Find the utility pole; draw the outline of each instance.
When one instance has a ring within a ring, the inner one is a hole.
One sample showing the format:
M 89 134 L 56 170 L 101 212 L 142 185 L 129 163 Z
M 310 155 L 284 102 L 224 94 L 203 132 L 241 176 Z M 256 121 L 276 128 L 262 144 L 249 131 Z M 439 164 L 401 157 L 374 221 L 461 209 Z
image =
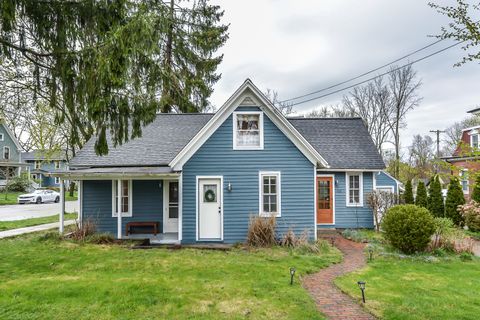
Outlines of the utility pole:
M 437 152 L 437 158 L 440 158 L 440 135 L 441 133 L 445 133 L 445 131 L 439 130 L 430 130 L 431 133 L 435 133 L 436 135 Z

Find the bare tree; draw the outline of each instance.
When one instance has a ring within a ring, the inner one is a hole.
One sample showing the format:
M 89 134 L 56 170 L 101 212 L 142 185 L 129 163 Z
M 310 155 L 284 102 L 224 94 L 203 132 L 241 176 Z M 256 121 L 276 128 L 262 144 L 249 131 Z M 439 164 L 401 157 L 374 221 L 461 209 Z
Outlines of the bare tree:
M 356 117 L 357 115 L 349 110 L 346 109 L 339 105 L 335 105 L 331 106 L 321 106 L 320 108 L 316 109 L 313 110 L 305 114 L 304 117 L 309 118 L 349 118 Z
M 387 210 L 397 204 L 398 204 L 398 197 L 395 193 L 383 191 L 376 190 L 371 192 L 367 195 L 367 202 L 372 211 L 375 223 L 376 232 L 380 231 L 380 228 L 383 217 Z
M 393 111 L 392 116 L 387 118 L 391 130 L 393 135 L 393 143 L 395 147 L 395 155 L 394 176 L 399 177 L 400 149 L 400 130 L 406 126 L 405 120 L 407 113 L 416 107 L 421 102 L 422 98 L 418 96 L 418 91 L 421 86 L 421 81 L 417 79 L 416 73 L 410 65 L 400 69 L 397 67 L 393 66 L 388 76 L 388 87 L 391 94 L 391 100 Z
M 433 172 L 434 161 L 436 154 L 434 147 L 434 142 L 430 136 L 415 135 L 413 138 L 412 144 L 409 148 L 409 155 L 410 165 L 417 169 L 417 177 L 422 178 L 430 178 Z
M 384 81 L 383 77 L 380 77 L 364 86 L 356 87 L 350 92 L 349 96 L 344 96 L 343 100 L 344 108 L 353 114 L 362 118 L 378 150 L 381 151 L 383 144 L 388 141 L 391 130 L 389 123 L 393 115 L 392 100 L 392 95 Z
M 279 109 L 282 113 L 282 114 L 286 116 L 294 114 L 293 107 L 291 103 L 285 102 L 280 101 L 278 97 L 279 95 L 277 91 L 272 89 L 267 88 L 266 92 L 264 92 L 264 95 L 269 99 L 271 103 Z

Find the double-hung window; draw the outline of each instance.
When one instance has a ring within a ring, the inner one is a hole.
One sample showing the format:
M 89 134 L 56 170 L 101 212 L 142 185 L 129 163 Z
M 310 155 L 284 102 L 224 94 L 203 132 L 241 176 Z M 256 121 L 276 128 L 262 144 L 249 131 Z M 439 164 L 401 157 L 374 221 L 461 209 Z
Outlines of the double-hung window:
M 10 147 L 6 146 L 3 149 L 3 159 L 8 160 L 10 159 Z
M 243 150 L 252 150 L 263 149 L 263 112 L 233 112 L 233 148 Z
M 460 177 L 460 181 L 464 194 L 468 194 L 469 192 L 469 182 L 468 173 L 468 169 L 461 169 L 459 173 Z
M 112 180 L 112 216 L 117 217 L 119 212 L 121 212 L 122 217 L 132 217 L 132 180 Z
M 40 169 L 41 165 L 41 162 L 39 161 L 35 161 L 34 164 L 34 169 Z
M 58 160 L 54 162 L 55 168 L 56 169 L 60 169 L 60 160 L 59 162 Z
M 259 175 L 259 210 L 261 216 L 272 216 L 281 217 L 281 177 L 280 172 L 260 172 Z
M 470 136 L 471 146 L 471 147 L 475 149 L 479 149 L 479 135 L 476 131 Z
M 346 177 L 347 201 L 347 206 L 363 206 L 363 177 L 362 173 L 347 173 Z

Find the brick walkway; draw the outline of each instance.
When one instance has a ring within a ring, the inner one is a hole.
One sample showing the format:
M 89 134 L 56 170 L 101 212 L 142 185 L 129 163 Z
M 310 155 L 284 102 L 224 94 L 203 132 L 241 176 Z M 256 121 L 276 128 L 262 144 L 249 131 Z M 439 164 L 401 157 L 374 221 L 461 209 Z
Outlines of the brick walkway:
M 365 257 L 363 253 L 364 244 L 356 243 L 345 239 L 339 235 L 335 238 L 335 245 L 344 255 L 343 263 L 335 264 L 315 274 L 310 275 L 304 278 L 303 284 L 313 297 L 319 310 L 329 319 L 356 320 L 368 320 L 376 318 L 365 311 L 359 304 L 354 301 L 347 295 L 341 292 L 334 284 L 334 279 L 341 275 L 351 272 L 366 265 Z

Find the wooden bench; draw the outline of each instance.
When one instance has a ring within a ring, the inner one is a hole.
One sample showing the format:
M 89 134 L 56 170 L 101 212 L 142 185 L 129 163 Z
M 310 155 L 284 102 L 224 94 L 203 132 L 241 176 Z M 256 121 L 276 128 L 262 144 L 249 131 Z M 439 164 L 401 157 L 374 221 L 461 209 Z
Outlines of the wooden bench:
M 146 221 L 144 222 L 128 222 L 126 225 L 126 233 L 127 237 L 130 233 L 131 234 L 136 232 L 131 232 L 131 227 L 150 227 L 153 229 L 153 233 L 155 235 L 157 235 L 159 227 L 159 223 L 158 222 L 150 221 Z M 146 232 L 148 233 L 152 233 L 152 232 Z

